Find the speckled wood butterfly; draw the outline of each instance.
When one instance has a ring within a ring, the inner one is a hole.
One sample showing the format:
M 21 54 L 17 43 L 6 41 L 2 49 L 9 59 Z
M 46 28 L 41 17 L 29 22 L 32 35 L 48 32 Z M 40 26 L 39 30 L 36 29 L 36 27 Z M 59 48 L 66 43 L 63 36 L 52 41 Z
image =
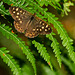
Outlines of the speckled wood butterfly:
M 26 34 L 24 35 L 30 38 L 33 38 L 40 34 L 41 35 L 43 35 L 51 33 L 52 29 L 51 30 L 50 24 L 49 26 L 46 22 L 39 18 L 34 15 L 33 15 L 27 11 L 22 9 L 18 7 L 11 7 L 10 6 L 9 11 L 15 21 L 14 22 L 14 26 L 17 31 L 21 33 L 22 33 Z

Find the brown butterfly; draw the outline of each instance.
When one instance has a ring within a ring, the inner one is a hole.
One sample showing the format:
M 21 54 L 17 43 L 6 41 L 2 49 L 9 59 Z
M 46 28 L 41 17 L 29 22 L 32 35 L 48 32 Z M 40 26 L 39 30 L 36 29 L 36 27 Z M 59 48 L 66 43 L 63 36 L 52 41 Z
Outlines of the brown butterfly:
M 51 33 L 52 29 L 51 30 L 50 24 L 49 26 L 46 22 L 39 18 L 34 15 L 33 15 L 27 11 L 22 9 L 18 7 L 11 7 L 10 6 L 9 11 L 15 21 L 14 22 L 14 26 L 17 31 L 21 33 L 22 33 L 26 34 L 24 35 L 30 38 L 33 38 L 39 35 L 39 34 L 42 35 L 48 34 Z

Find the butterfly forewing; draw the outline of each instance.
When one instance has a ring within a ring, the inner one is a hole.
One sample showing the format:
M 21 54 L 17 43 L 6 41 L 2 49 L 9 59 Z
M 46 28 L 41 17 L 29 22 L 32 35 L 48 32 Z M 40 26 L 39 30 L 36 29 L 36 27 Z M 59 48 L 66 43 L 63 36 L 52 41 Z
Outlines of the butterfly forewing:
M 14 25 L 17 31 L 25 34 L 25 36 L 30 37 L 28 38 L 33 38 L 40 34 L 43 35 L 51 33 L 52 30 L 51 29 L 50 24 L 49 26 L 46 22 L 39 18 L 34 15 L 33 15 L 27 11 L 17 7 L 10 7 L 9 10 L 10 13 L 15 21 L 14 20 Z
M 27 29 L 28 23 L 29 23 L 32 16 L 30 13 L 20 8 L 16 7 L 11 7 L 10 6 L 9 11 L 15 21 L 14 22 L 14 26 L 16 29 L 18 31 L 22 33 Z

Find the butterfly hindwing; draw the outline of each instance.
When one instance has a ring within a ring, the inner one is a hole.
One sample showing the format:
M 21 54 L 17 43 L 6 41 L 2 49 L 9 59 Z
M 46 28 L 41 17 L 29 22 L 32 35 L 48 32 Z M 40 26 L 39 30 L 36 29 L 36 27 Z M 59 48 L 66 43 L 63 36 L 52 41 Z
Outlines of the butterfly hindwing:
M 25 37 L 26 36 L 30 38 L 33 38 L 37 36 L 38 36 L 39 33 L 36 31 L 36 27 L 38 27 L 38 20 L 34 18 L 36 17 L 32 16 L 33 18 L 31 22 L 29 24 L 28 28 L 25 33 Z
M 26 30 L 25 36 L 30 37 L 28 38 L 33 38 L 40 34 L 41 35 L 43 35 L 51 33 L 52 29 L 51 29 L 50 25 L 49 25 L 41 19 L 35 16 L 33 16 L 33 20 L 31 21 L 29 26 L 28 27 L 27 32 Z

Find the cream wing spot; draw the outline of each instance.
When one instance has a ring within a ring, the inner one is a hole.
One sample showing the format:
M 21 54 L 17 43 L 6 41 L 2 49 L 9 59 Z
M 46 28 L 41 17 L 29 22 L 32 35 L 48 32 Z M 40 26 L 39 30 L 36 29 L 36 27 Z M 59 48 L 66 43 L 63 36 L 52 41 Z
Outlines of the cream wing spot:
M 15 11 L 12 12 L 15 13 Z
M 17 15 L 19 15 L 19 12 L 17 12 Z
M 48 28 L 48 25 L 46 25 L 46 28 Z
M 38 28 L 37 31 L 39 30 Z
M 18 23 L 15 24 L 18 25 Z
M 16 11 L 20 10 L 18 9 L 20 8 L 16 8 Z
M 22 21 L 19 22 L 22 23 Z
M 22 13 L 25 14 L 25 12 Z
M 50 28 L 47 29 L 50 30 Z
M 13 9 L 14 10 L 15 10 L 14 6 Z
M 47 31 L 47 29 L 44 30 Z
M 44 29 L 44 27 L 41 28 Z
M 41 25 L 46 25 L 44 23 Z
M 42 31 L 42 29 L 39 30 Z
M 20 18 L 17 20 L 22 20 Z
M 40 21 L 40 25 L 42 22 L 43 21 Z
M 16 16 L 16 18 L 19 18 L 19 16 Z
M 35 31 L 35 29 L 32 30 Z
M 20 13 L 22 13 L 22 10 L 20 10 Z

